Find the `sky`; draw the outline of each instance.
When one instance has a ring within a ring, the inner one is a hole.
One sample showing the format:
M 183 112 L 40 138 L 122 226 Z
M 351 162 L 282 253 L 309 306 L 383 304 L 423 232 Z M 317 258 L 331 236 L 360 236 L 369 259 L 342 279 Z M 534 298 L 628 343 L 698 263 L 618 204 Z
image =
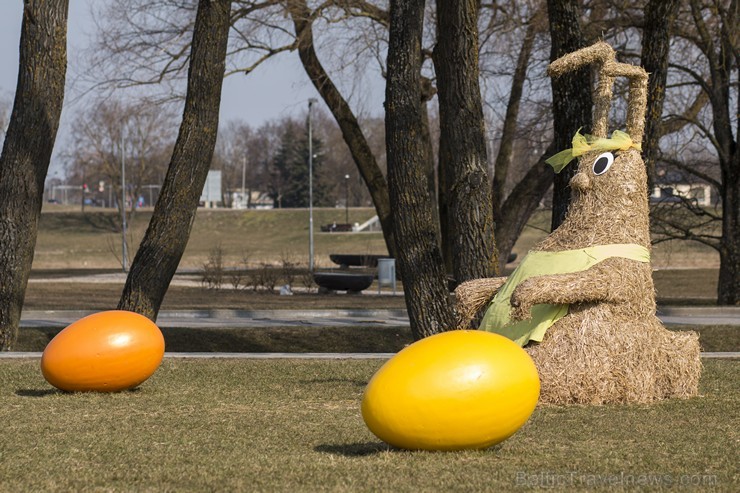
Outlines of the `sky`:
M 319 97 L 300 64 L 297 53 L 280 54 L 278 59 L 270 61 L 248 76 L 234 75 L 224 79 L 220 117 L 221 123 L 240 118 L 253 126 L 258 126 L 268 121 L 306 113 L 308 98 Z M 17 81 L 18 55 L 23 2 L 19 0 L 0 0 L 0 97 L 12 103 Z M 111 0 L 70 0 L 68 27 L 68 60 L 67 77 L 68 87 L 72 76 L 78 68 L 75 54 L 85 47 L 94 33 L 94 26 L 90 13 L 90 4 L 94 1 L 98 3 Z M 70 123 L 74 119 L 75 107 L 66 97 L 54 154 L 48 176 L 62 176 L 62 167 L 57 155 L 68 139 Z M 382 105 L 382 94 L 375 94 L 374 106 Z M 320 108 L 324 104 L 319 99 Z

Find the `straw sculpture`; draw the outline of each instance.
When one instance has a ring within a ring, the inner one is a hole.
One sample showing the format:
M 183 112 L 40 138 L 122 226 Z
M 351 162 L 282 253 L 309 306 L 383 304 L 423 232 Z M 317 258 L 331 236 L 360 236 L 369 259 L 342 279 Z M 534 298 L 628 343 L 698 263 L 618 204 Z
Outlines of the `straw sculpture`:
M 697 395 L 701 366 L 697 333 L 668 331 L 656 316 L 655 294 L 649 259 L 650 244 L 646 171 L 640 153 L 646 107 L 647 74 L 642 68 L 616 62 L 614 50 L 603 41 L 565 56 L 551 63 L 548 72 L 553 78 L 587 65 L 596 65 L 599 77 L 595 98 L 593 135 L 574 137 L 574 148 L 551 158 L 556 172 L 570 158 L 577 157 L 578 171 L 571 181 L 573 199 L 564 222 L 529 253 L 522 262 L 520 270 L 530 256 L 539 257 L 547 268 L 560 269 L 560 254 L 577 252 L 586 270 L 571 269 L 564 272 L 526 275 L 515 272 L 508 278 L 478 279 L 461 284 L 456 290 L 458 326 L 464 329 L 481 309 L 488 307 L 480 328 L 504 334 L 525 346 L 538 368 L 542 385 L 541 402 L 556 404 L 646 403 L 674 397 L 685 398 Z M 615 132 L 608 140 L 608 117 L 615 77 L 628 77 L 630 84 L 626 133 Z M 547 307 L 550 326 L 544 327 L 535 315 Z

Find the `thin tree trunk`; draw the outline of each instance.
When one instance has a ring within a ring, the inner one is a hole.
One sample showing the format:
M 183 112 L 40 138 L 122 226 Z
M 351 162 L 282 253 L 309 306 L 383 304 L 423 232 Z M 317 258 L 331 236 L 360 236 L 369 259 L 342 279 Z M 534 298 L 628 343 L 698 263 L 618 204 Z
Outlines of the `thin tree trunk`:
M 211 162 L 216 142 L 219 118 L 219 110 L 229 28 L 231 0 L 200 0 L 194 28 L 186 99 L 182 122 L 169 167 L 150 223 L 133 262 L 118 308 L 137 312 L 155 320 L 161 304 L 187 244 L 201 194 Z
M 558 152 L 570 147 L 573 136 L 578 129 L 582 127 L 582 132 L 590 132 L 592 124 L 591 74 L 589 66 L 550 80 L 553 95 L 554 137 L 555 146 Z M 551 61 L 586 46 L 586 42 L 580 26 L 579 17 L 579 2 L 575 0 L 547 0 L 551 39 Z M 554 177 L 553 205 L 551 229 L 556 229 L 564 220 L 571 197 L 569 183 L 576 171 L 576 166 L 571 163 Z
M 348 104 L 336 87 L 320 62 L 314 48 L 311 13 L 304 0 L 293 0 L 287 4 L 294 26 L 298 42 L 298 53 L 304 69 L 334 117 L 358 169 L 368 188 L 381 224 L 387 249 L 391 256 L 396 257 L 396 251 L 387 183 L 355 116 Z
M 740 36 L 736 28 L 740 20 L 740 1 L 732 0 L 725 12 L 721 14 L 722 24 L 717 57 L 710 57 L 711 88 L 710 101 L 712 105 L 713 125 L 716 140 L 719 144 L 719 154 L 722 177 L 722 236 L 720 242 L 720 267 L 718 287 L 718 305 L 740 305 L 740 151 L 738 144 L 740 140 L 740 92 L 737 88 L 737 81 L 740 76 Z M 734 81 L 735 88 L 734 99 L 736 107 L 735 120 L 735 133 L 733 137 L 731 110 L 731 88 L 733 84 L 733 70 L 735 74 Z
M 397 258 L 413 335 L 417 339 L 454 328 L 454 320 L 440 250 L 436 238 L 432 212 L 433 198 L 429 195 L 423 164 L 425 150 L 422 135 L 422 122 L 420 84 L 421 52 L 424 6 L 424 0 L 392 0 L 390 7 L 390 24 L 387 66 L 388 70 L 386 93 L 386 141 L 388 157 L 388 180 L 398 252 Z
M 503 270 L 514 246 L 524 227 L 547 191 L 552 186 L 554 173 L 551 168 L 544 163 L 544 159 L 558 151 L 552 144 L 538 161 L 515 186 L 511 193 L 505 197 L 505 187 L 512 162 L 513 146 L 517 132 L 517 124 L 521 99 L 533 46 L 544 12 L 538 10 L 530 20 L 519 52 L 510 90 L 498 154 L 495 160 L 492 198 L 494 223 L 494 232 L 498 253 L 499 271 Z
M 521 99 L 526 78 L 527 70 L 537 32 L 537 19 L 539 15 L 535 14 L 528 25 L 525 34 L 517 59 L 517 63 L 514 72 L 502 130 L 500 146 L 495 160 L 492 193 L 494 220 L 498 223 L 502 218 L 502 207 L 505 195 L 505 188 L 512 159 L 513 147 L 517 132 L 517 124 Z
M 650 75 L 648 82 L 648 94 L 646 118 L 642 147 L 642 154 L 646 167 L 648 179 L 648 193 L 652 192 L 655 175 L 655 160 L 659 153 L 659 145 L 661 120 L 666 86 L 671 31 L 680 4 L 679 0 L 650 0 L 645 9 L 645 26 L 643 32 L 641 61 L 644 68 Z
M 453 276 L 457 282 L 494 276 L 498 269 L 497 252 L 494 239 L 493 212 L 488 174 L 485 129 L 479 83 L 478 48 L 478 2 L 474 0 L 437 0 L 437 43 L 433 58 L 438 80 L 437 84 L 440 110 L 440 140 L 446 143 L 440 146 L 440 161 L 443 165 L 448 193 L 448 219 L 451 230 L 450 240 L 453 264 Z
M 740 153 L 735 147 L 732 166 L 728 166 L 728 172 L 724 174 L 723 181 L 722 208 L 723 212 L 722 223 L 722 237 L 720 241 L 720 266 L 718 286 L 718 305 L 740 305 Z
M 516 242 L 531 216 L 537 208 L 544 195 L 552 184 L 554 174 L 552 168 L 545 163 L 545 159 L 557 152 L 553 144 L 551 144 L 540 159 L 516 185 L 505 201 L 502 210 L 507 212 L 495 222 L 495 234 L 499 255 L 499 265 L 502 270 Z
M 44 185 L 56 136 L 63 104 L 67 57 L 66 46 L 68 7 L 68 0 L 25 1 L 20 42 L 19 71 L 14 104 L 0 160 L 0 350 L 11 350 L 16 339 L 27 283 L 32 264 L 43 197 Z

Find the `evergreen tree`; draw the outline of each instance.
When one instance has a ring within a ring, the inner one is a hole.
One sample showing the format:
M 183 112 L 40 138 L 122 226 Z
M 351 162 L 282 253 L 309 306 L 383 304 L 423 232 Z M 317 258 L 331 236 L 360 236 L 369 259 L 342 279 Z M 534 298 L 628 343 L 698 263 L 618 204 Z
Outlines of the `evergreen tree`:
M 309 206 L 309 156 L 307 129 L 302 129 L 296 124 L 290 124 L 286 129 L 281 137 L 280 146 L 272 164 L 271 181 L 269 193 L 278 208 L 296 208 Z M 314 157 L 313 162 L 313 206 L 328 206 L 332 205 L 328 192 L 327 184 L 320 179 L 322 162 L 322 141 L 314 135 L 312 144 Z

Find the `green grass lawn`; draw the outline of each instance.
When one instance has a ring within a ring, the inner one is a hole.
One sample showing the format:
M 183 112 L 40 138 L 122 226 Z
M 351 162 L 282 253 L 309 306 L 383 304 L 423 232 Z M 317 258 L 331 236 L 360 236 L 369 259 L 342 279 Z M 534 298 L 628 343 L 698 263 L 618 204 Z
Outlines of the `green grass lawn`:
M 503 443 L 489 450 L 448 453 L 414 452 L 390 449 L 366 430 L 359 408 L 363 387 L 382 361 L 215 360 L 203 361 L 168 359 L 151 379 L 134 391 L 111 394 L 68 394 L 55 391 L 41 377 L 36 360 L 0 360 L 0 491 L 505 491 L 547 487 L 557 491 L 675 489 L 685 485 L 737 492 L 739 477 L 737 412 L 740 402 L 737 385 L 740 361 L 706 361 L 699 398 L 648 405 L 540 407 L 521 431 Z

